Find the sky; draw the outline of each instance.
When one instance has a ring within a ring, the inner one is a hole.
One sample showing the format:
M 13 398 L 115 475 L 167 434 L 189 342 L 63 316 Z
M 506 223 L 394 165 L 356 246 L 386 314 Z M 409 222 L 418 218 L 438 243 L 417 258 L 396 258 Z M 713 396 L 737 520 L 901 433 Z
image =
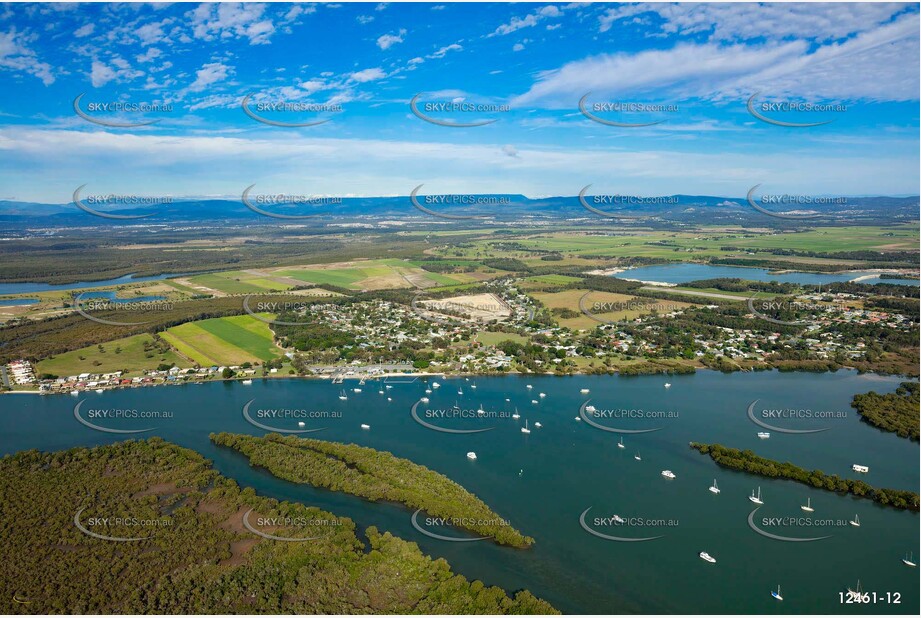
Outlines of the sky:
M 0 199 L 65 204 L 83 183 L 98 193 L 236 198 L 250 184 L 265 193 L 346 196 L 403 196 L 422 183 L 427 193 L 510 193 L 537 197 L 575 194 L 588 183 L 597 191 L 644 196 L 680 194 L 742 197 L 756 183 L 772 193 L 815 195 L 915 195 L 919 194 L 919 12 L 917 3 L 510 4 L 490 3 L 288 3 L 52 4 L 0 4 Z M 784 103 L 824 106 L 812 111 L 789 111 Z M 137 111 L 113 111 L 100 105 L 150 106 Z

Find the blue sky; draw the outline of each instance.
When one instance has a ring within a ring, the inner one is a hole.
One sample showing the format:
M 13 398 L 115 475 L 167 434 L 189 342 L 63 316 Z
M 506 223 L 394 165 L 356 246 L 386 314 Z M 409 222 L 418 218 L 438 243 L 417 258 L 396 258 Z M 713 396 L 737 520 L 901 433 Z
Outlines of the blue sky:
M 574 195 L 587 183 L 602 191 L 640 195 L 695 194 L 740 196 L 758 182 L 769 192 L 850 195 L 916 195 L 919 190 L 919 17 L 918 4 L 729 4 L 365 4 L 220 3 L 221 4 L 3 4 L 0 16 L 0 199 L 62 203 L 84 182 L 95 191 L 151 195 L 235 197 L 250 183 L 267 192 L 332 195 L 404 195 L 423 182 L 427 192 L 520 193 L 531 196 Z M 489 125 L 464 128 L 439 126 L 414 117 L 408 103 L 418 93 L 421 101 L 507 106 L 509 111 L 426 113 L 445 122 L 495 121 Z M 239 105 L 248 93 L 253 106 L 265 102 L 337 106 L 338 112 L 260 112 L 260 116 L 285 122 L 329 120 L 321 125 L 294 128 L 270 126 L 248 118 Z M 110 128 L 78 118 L 72 103 L 82 92 L 81 109 L 108 101 L 171 107 L 171 111 L 140 113 L 92 111 L 92 117 L 114 122 L 158 121 L 142 127 Z M 815 127 L 785 128 L 756 119 L 747 110 L 746 101 L 757 92 L 756 103 L 787 102 L 840 105 L 842 111 L 798 112 L 767 110 L 763 115 L 789 123 L 832 122 Z M 671 106 L 671 112 L 597 111 L 598 118 L 627 123 L 662 122 L 646 127 L 614 127 L 588 119 L 578 109 L 583 95 L 587 105 L 618 102 Z

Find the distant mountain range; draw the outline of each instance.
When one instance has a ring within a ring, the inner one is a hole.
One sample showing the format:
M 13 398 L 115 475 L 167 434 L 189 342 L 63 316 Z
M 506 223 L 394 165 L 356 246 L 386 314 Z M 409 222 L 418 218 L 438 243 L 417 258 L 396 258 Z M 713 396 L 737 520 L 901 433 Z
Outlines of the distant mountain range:
M 251 221 L 296 223 L 324 226 L 334 222 L 371 224 L 392 221 L 421 224 L 438 222 L 469 227 L 496 223 L 508 225 L 573 221 L 661 226 L 699 224 L 740 224 L 750 226 L 785 223 L 789 226 L 814 225 L 886 225 L 918 221 L 919 197 L 869 197 L 847 198 L 844 204 L 797 205 L 755 203 L 765 210 L 777 213 L 818 215 L 807 219 L 777 218 L 760 212 L 750 205 L 745 197 L 696 196 L 684 195 L 665 196 L 654 203 L 645 202 L 614 205 L 586 196 L 584 202 L 597 211 L 620 214 L 640 219 L 610 218 L 586 208 L 578 196 L 531 198 L 521 195 L 485 194 L 475 196 L 480 203 L 472 206 L 431 203 L 421 194 L 416 201 L 426 212 L 414 205 L 409 196 L 397 197 L 343 198 L 332 204 L 317 205 L 263 204 L 251 199 L 250 204 L 263 211 L 287 216 L 275 219 L 251 210 L 240 200 L 177 199 L 173 202 L 146 206 L 115 204 L 92 208 L 105 213 L 126 217 L 150 215 L 144 218 L 114 219 L 99 217 L 82 210 L 74 204 L 46 204 L 0 200 L 0 221 L 11 227 L 67 227 L 100 225 L 153 224 L 163 225 L 207 223 L 213 225 Z M 304 214 L 315 214 L 310 218 L 286 218 Z

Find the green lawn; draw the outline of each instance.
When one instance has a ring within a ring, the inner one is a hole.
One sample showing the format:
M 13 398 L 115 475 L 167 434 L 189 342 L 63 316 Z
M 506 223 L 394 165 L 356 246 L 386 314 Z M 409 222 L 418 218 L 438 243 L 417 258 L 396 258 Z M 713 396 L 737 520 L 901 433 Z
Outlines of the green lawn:
M 106 373 L 123 370 L 133 375 L 139 375 L 143 369 L 156 368 L 160 363 L 173 364 L 185 368 L 192 365 L 172 350 L 161 353 L 154 350 L 145 351 L 144 344 L 153 342 L 153 337 L 149 334 L 141 334 L 111 341 L 97 346 L 88 347 L 60 354 L 40 362 L 36 366 L 36 374 L 48 373 L 64 377 L 86 372 L 95 373 Z

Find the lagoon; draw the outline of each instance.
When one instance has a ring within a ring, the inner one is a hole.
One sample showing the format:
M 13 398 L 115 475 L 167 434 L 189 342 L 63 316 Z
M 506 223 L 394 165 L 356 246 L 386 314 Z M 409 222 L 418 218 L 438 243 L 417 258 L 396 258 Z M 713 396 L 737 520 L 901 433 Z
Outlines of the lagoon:
M 837 274 L 802 272 L 787 272 L 780 274 L 773 274 L 770 270 L 759 268 L 689 263 L 676 264 L 656 265 L 630 269 L 614 275 L 619 278 L 661 283 L 680 284 L 698 280 L 718 278 L 738 278 L 759 281 L 772 281 L 814 285 L 850 281 L 858 277 L 874 274 L 857 271 Z M 880 279 L 879 276 L 859 281 L 866 284 L 887 283 L 902 285 L 919 285 L 918 279 Z

